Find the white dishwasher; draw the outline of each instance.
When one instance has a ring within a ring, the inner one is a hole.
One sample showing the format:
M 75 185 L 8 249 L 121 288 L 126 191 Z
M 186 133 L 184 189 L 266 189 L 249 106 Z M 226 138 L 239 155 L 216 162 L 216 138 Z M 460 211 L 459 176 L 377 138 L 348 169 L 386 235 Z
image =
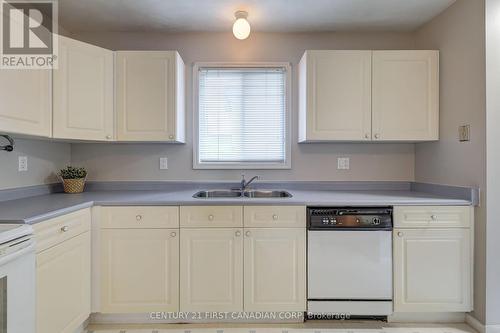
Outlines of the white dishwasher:
M 308 212 L 308 314 L 316 316 L 320 315 L 375 316 L 386 316 L 392 313 L 392 208 L 388 207 L 309 207 Z

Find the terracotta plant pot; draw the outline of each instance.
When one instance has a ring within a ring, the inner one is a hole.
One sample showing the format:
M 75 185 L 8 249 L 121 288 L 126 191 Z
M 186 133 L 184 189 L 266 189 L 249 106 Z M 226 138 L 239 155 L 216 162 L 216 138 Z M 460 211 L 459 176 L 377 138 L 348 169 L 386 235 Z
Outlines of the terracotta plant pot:
M 85 178 L 79 178 L 77 179 L 63 179 L 63 185 L 65 194 L 66 193 L 81 193 L 84 191 L 85 183 Z

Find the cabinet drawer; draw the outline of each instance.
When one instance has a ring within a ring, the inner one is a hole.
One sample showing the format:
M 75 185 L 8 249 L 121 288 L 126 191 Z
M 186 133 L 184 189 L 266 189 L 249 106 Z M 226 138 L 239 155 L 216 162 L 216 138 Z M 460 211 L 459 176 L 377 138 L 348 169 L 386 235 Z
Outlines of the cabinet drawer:
M 171 228 L 179 228 L 179 207 L 131 206 L 126 206 L 124 207 L 102 207 L 102 218 L 101 225 L 103 229 L 143 229 L 154 228 L 158 229 Z
M 416 228 L 420 227 L 433 228 L 460 227 L 470 227 L 472 220 L 472 208 L 468 206 L 420 206 L 416 207 L 410 206 L 399 206 L 394 208 L 394 226 L 401 228 Z
M 180 208 L 180 221 L 181 227 L 239 227 L 243 226 L 243 207 L 239 206 L 184 206 Z
M 244 226 L 247 227 L 287 227 L 285 228 L 302 227 L 306 227 L 306 210 L 305 206 L 244 206 Z
M 46 221 L 33 225 L 36 242 L 36 249 L 37 253 L 54 246 L 62 242 L 90 230 L 91 213 L 89 208 L 74 212 Z

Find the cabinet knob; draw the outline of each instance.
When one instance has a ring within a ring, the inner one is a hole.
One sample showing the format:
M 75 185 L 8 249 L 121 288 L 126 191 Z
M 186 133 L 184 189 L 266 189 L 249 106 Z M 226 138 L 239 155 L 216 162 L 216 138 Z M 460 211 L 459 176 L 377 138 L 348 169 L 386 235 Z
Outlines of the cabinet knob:
M 365 139 L 370 139 L 370 135 L 368 133 L 366 134 L 365 135 Z
M 208 218 L 210 221 L 214 220 L 214 215 L 210 214 L 208 217 Z
M 142 215 L 136 215 L 136 220 L 138 221 L 142 220 Z
M 60 230 L 62 231 L 60 232 L 67 232 L 69 230 L 68 226 L 64 226 L 63 227 L 62 226 Z
M 378 134 L 375 134 L 375 138 L 378 139 L 380 138 L 380 134 L 376 133 Z
M 240 231 L 236 231 L 235 234 L 236 238 L 237 237 L 241 236 L 241 232 Z
M 174 139 L 174 135 L 169 135 L 169 139 Z
M 273 220 L 278 220 L 278 215 L 275 214 L 272 216 Z
M 397 233 L 398 237 L 402 237 L 404 235 L 403 232 L 399 232 Z
M 435 215 L 431 215 L 431 219 L 434 220 L 438 219 L 437 218 L 437 216 Z
M 112 136 L 111 135 L 107 135 L 106 138 L 107 139 L 112 139 Z
M 176 232 L 171 232 L 170 236 L 171 234 L 171 237 L 176 237 L 177 233 L 176 235 Z
M 247 237 L 251 236 L 251 232 L 250 231 L 246 231 L 245 234 Z

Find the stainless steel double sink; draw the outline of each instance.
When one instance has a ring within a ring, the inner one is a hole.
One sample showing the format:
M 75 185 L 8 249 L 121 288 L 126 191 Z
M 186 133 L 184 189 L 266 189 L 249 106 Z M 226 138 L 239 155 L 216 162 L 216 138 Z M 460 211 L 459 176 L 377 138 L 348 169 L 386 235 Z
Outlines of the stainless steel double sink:
M 195 198 L 205 199 L 216 198 L 291 198 L 292 196 L 289 192 L 282 190 L 247 190 L 243 191 L 239 190 L 205 190 L 197 192 L 192 196 Z

